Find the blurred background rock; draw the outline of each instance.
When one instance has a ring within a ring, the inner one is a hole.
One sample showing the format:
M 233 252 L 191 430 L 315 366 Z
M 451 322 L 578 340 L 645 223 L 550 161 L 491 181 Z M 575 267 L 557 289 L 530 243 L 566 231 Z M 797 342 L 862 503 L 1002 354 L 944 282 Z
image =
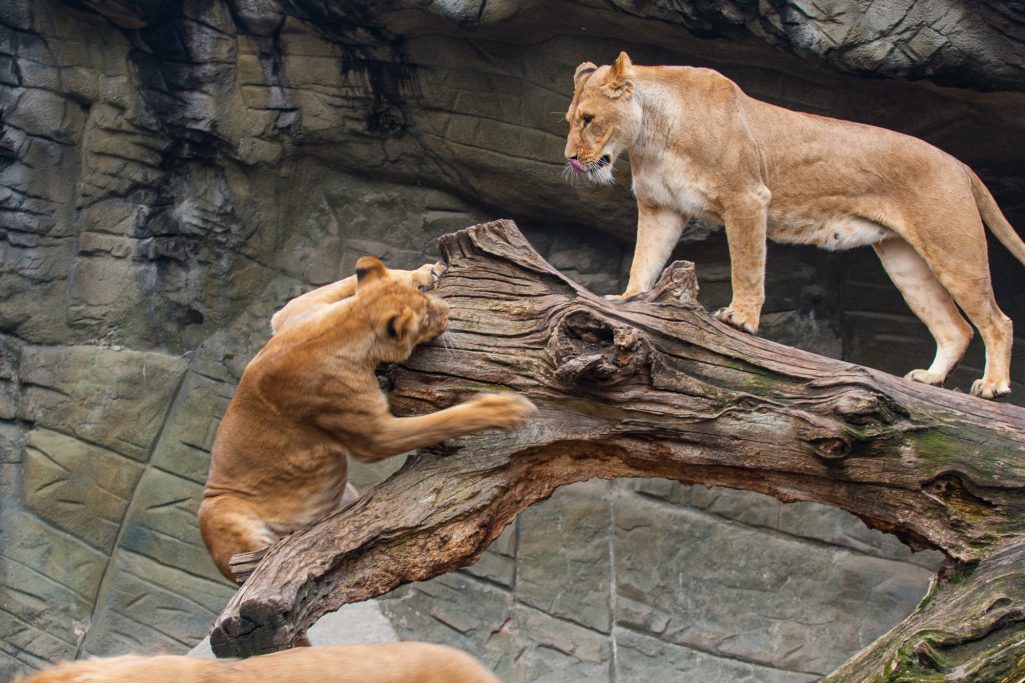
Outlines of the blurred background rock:
M 601 294 L 621 291 L 631 256 L 635 211 L 625 162 L 612 189 L 566 183 L 562 155 L 573 69 L 584 60 L 607 64 L 624 48 L 636 63 L 712 66 L 737 81 L 749 94 L 790 108 L 877 124 L 924 138 L 976 168 L 1014 225 L 1025 226 L 1025 3 L 988 0 L 930 2 L 526 0 L 8 0 L 0 5 L 0 637 L 0 677 L 79 655 L 189 650 L 233 591 L 208 561 L 194 522 L 213 434 L 245 364 L 268 337 L 270 314 L 296 293 L 350 274 L 356 258 L 371 253 L 400 268 L 435 259 L 435 237 L 490 218 L 511 217 L 552 264 Z M 473 568 L 398 590 L 381 602 L 399 636 L 453 643 L 481 657 L 510 681 L 805 681 L 834 667 L 912 610 L 939 560 L 937 553 L 912 555 L 894 540 L 835 510 L 662 481 L 575 484 L 523 514 Z M 900 374 L 930 362 L 934 345 L 867 249 L 834 255 L 813 248 L 771 246 L 763 334 L 779 341 Z M 729 265 L 722 233 L 694 224 L 676 255 L 696 261 L 705 305 L 717 307 L 729 301 Z M 1000 305 L 1022 328 L 1025 323 L 1025 268 L 994 242 L 991 267 Z M 962 390 L 982 372 L 983 348 L 977 340 L 949 385 Z M 1016 340 L 1012 402 L 1025 402 L 1025 341 Z M 394 464 L 355 470 L 356 483 L 367 487 Z

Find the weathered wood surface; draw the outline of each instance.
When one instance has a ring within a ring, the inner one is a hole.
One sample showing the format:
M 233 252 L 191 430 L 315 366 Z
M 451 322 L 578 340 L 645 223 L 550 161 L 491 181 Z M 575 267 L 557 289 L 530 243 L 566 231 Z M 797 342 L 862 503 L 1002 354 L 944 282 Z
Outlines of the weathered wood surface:
M 713 320 L 696 301 L 697 285 L 691 264 L 674 262 L 649 294 L 624 302 L 605 301 L 563 277 L 534 251 L 511 222 L 501 220 L 444 236 L 439 242 L 449 269 L 437 286 L 452 308 L 449 332 L 391 371 L 391 403 L 397 415 L 437 410 L 484 390 L 516 390 L 530 397 L 541 409 L 529 426 L 510 432 L 487 432 L 452 441 L 410 457 L 402 469 L 344 511 L 273 546 L 213 626 L 212 643 L 217 655 L 248 655 L 287 647 L 324 613 L 472 563 L 519 512 L 566 484 L 595 477 L 666 477 L 686 483 L 760 491 L 786 501 L 814 501 L 848 510 L 873 527 L 894 533 L 913 548 L 938 548 L 950 561 L 914 614 L 827 678 L 831 681 L 906 680 L 1001 681 L 1025 663 L 1025 409 L 909 382 L 884 373 L 789 348 L 739 332 Z

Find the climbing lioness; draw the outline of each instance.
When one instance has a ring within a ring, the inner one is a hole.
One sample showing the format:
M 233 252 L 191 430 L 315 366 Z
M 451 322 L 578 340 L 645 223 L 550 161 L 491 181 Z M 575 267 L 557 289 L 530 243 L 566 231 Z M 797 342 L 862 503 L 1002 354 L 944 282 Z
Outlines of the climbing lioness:
M 766 238 L 788 243 L 808 243 L 835 250 L 871 245 L 914 313 L 927 325 L 938 346 L 932 366 L 907 373 L 910 380 L 940 385 L 965 352 L 973 332 L 957 309 L 958 305 L 979 330 L 986 345 L 986 373 L 972 385 L 972 394 L 990 399 L 1010 392 L 1011 321 L 997 306 L 992 292 L 983 222 L 1017 259 L 1025 263 L 1025 247 L 975 173 L 961 162 L 921 140 L 880 128 L 787 110 L 746 96 L 734 82 L 706 68 L 634 66 L 623 52 L 611 67 L 582 63 L 574 74 L 575 92 L 566 116 L 570 126 L 565 154 L 570 167 L 598 183 L 611 183 L 613 163 L 620 154 L 628 151 L 639 213 L 635 255 L 623 299 L 649 290 L 662 270 L 690 216 L 724 225 L 730 253 L 733 297 L 729 306 L 716 312 L 717 319 L 756 334 L 763 302 Z
M 200 533 L 217 567 L 230 580 L 235 580 L 228 564 L 233 555 L 261 548 L 326 516 L 355 497 L 347 482 L 347 455 L 367 463 L 487 428 L 510 428 L 520 425 L 536 410 L 531 402 L 518 394 L 481 394 L 467 402 L 431 414 L 405 418 L 393 417 L 373 371 L 380 363 L 406 361 L 416 345 L 436 337 L 446 329 L 449 309 L 444 301 L 419 290 L 436 278 L 438 269 L 428 265 L 416 271 L 388 271 L 378 259 L 364 256 L 356 263 L 356 275 L 295 298 L 272 318 L 273 336 L 248 365 L 215 436 L 207 484 L 199 511 Z

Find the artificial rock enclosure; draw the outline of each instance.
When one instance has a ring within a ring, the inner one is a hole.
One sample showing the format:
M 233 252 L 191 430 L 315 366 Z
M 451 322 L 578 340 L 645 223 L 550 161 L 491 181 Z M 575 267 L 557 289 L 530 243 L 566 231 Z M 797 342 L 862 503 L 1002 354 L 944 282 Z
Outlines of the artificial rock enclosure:
M 269 315 L 291 295 L 350 273 L 357 257 L 372 253 L 401 268 L 437 258 L 437 236 L 495 217 L 511 217 L 553 266 L 597 293 L 619 291 L 629 264 L 635 211 L 624 161 L 613 189 L 565 182 L 562 155 L 572 71 L 581 60 L 607 64 L 624 48 L 638 64 L 683 64 L 716 67 L 754 96 L 800 110 L 877 124 L 921 137 L 974 166 L 1019 231 L 1024 224 L 1025 4 L 990 1 L 917 3 L 822 2 L 373 2 L 245 0 L 13 0 L 0 5 L 0 195 L 3 269 L 0 273 L 0 434 L 3 495 L 0 499 L 0 673 L 3 677 L 75 655 L 185 650 L 201 638 L 232 592 L 207 559 L 194 522 L 213 434 L 245 364 L 269 335 Z M 526 511 L 472 568 L 390 593 L 382 607 L 402 637 L 450 642 L 482 658 L 509 681 L 700 680 L 804 681 L 829 671 L 913 610 L 940 558 L 936 553 L 911 554 L 898 542 L 833 509 L 658 480 L 574 484 Z M 834 255 L 809 248 L 769 247 L 765 337 L 899 374 L 929 362 L 934 345 L 867 249 Z M 729 265 L 721 233 L 694 224 L 676 256 L 696 261 L 702 303 L 714 308 L 729 301 Z M 1000 306 L 1021 327 L 1025 322 L 1025 269 L 992 239 L 991 266 Z M 982 371 L 978 340 L 949 385 L 964 390 Z M 1025 404 L 1025 343 L 1016 339 L 1012 402 Z M 367 486 L 384 475 L 364 467 L 355 482 Z

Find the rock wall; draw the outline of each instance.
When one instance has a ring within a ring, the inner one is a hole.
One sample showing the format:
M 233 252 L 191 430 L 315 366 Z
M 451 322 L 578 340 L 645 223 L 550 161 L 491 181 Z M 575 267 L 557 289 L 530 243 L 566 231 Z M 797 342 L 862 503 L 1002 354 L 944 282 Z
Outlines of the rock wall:
M 1015 224 L 1025 224 L 1025 162 L 1017 142 L 1025 129 L 1021 3 L 729 3 L 467 2 L 256 0 L 12 0 L 0 5 L 0 577 L 0 675 L 86 654 L 189 649 L 231 593 L 207 559 L 194 524 L 212 437 L 246 362 L 267 338 L 270 313 L 299 291 L 349 274 L 357 257 L 370 252 L 399 267 L 434 259 L 436 236 L 492 217 L 512 217 L 553 264 L 598 292 L 618 291 L 629 262 L 634 215 L 627 168 L 611 190 L 569 185 L 562 178 L 562 149 L 571 72 L 581 60 L 607 62 L 625 48 L 637 62 L 705 65 L 721 69 L 752 94 L 790 107 L 883 125 L 925 138 L 976 167 Z M 403 635 L 453 642 L 483 657 L 511 680 L 804 680 L 839 663 L 914 607 L 937 557 L 908 555 L 897 543 L 832 510 L 661 482 L 593 482 L 569 488 L 526 513 L 474 568 L 394 593 L 385 608 Z M 771 248 L 765 335 L 898 373 L 927 362 L 933 349 L 923 326 L 910 314 L 870 253 L 832 255 L 811 248 Z M 697 261 L 704 303 L 715 307 L 729 301 L 728 261 L 722 236 L 696 224 L 677 254 Z M 1025 321 L 1025 269 L 995 245 L 992 268 L 1001 305 L 1020 325 Z M 976 342 L 953 384 L 962 388 L 981 372 L 982 347 Z M 1017 340 L 1014 401 L 1024 400 L 1025 344 Z M 383 472 L 359 469 L 356 482 L 366 485 Z

